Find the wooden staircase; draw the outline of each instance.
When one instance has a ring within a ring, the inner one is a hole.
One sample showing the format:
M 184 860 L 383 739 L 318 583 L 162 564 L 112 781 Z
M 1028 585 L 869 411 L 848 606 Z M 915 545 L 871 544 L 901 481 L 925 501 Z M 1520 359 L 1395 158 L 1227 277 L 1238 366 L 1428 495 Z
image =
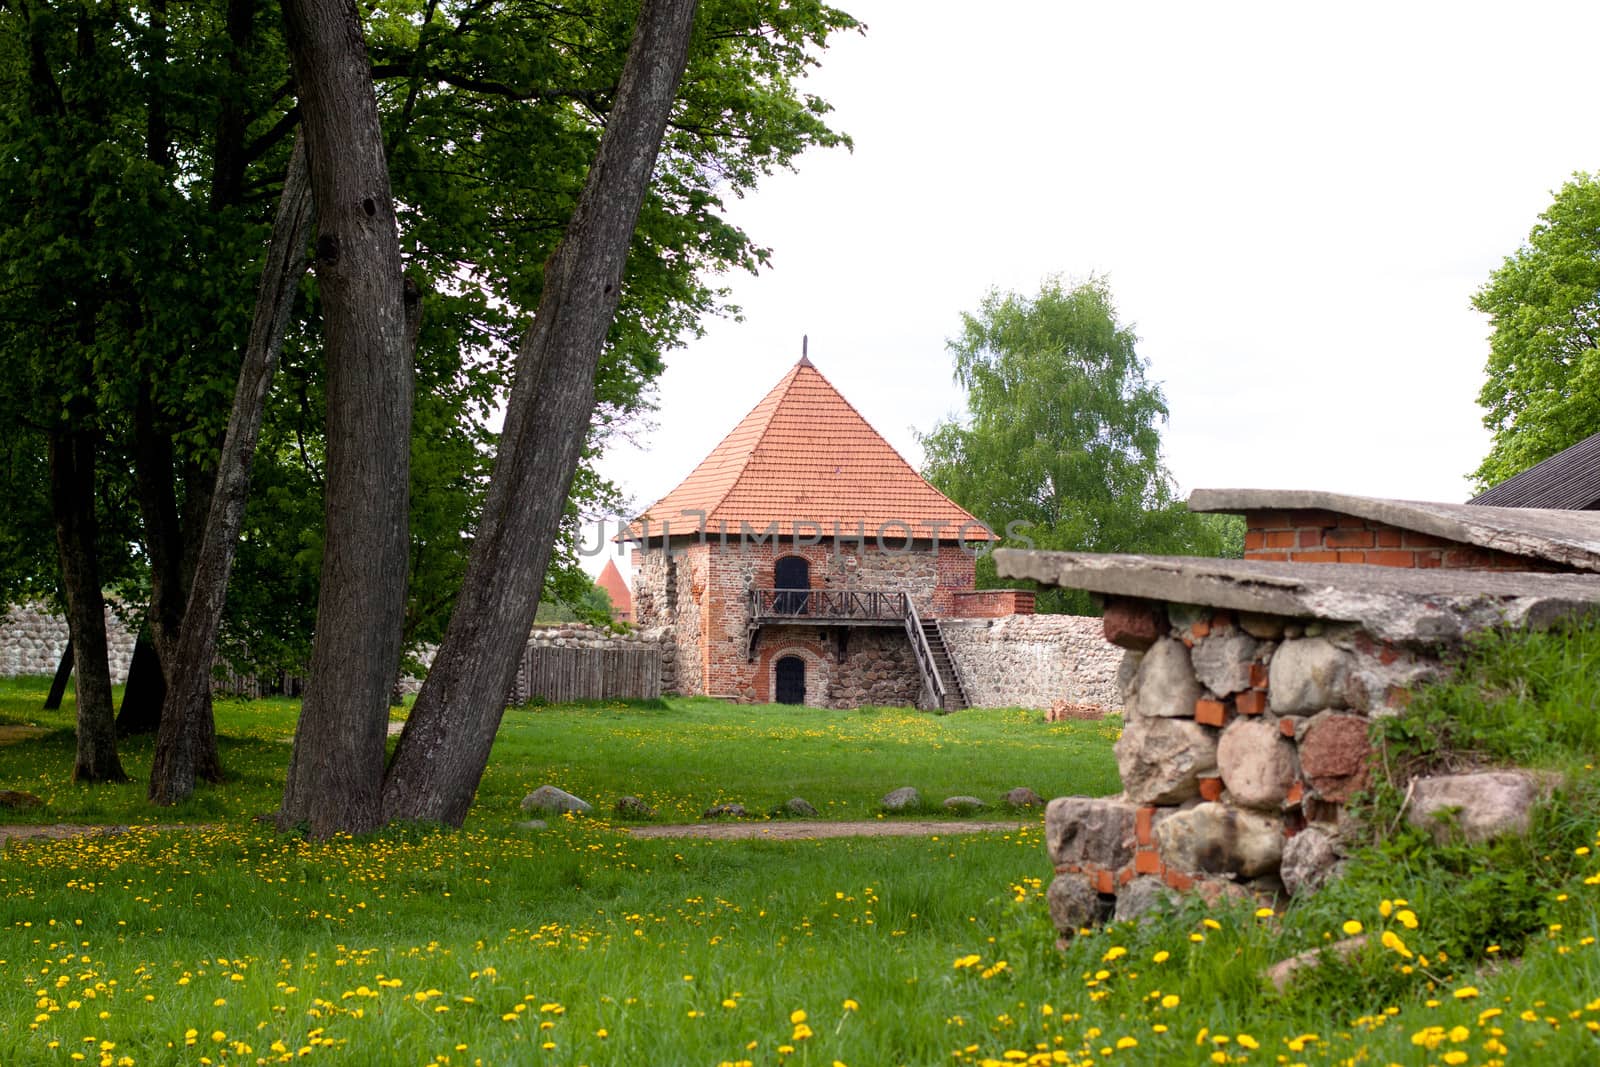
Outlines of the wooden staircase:
M 967 708 L 969 704 L 936 620 L 922 620 L 907 597 L 906 602 L 905 630 L 911 642 L 924 687 L 935 709 L 945 713 Z
M 936 620 L 921 620 L 921 627 L 935 671 L 939 677 L 944 691 L 942 710 L 947 712 L 964 709 L 969 706 L 962 684 L 939 628 Z

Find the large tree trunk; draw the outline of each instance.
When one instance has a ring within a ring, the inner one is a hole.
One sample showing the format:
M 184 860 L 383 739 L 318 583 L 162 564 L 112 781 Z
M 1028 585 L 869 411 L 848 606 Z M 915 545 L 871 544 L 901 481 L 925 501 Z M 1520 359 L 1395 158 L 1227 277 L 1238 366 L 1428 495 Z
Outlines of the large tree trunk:
M 167 662 L 168 692 L 162 711 L 150 783 L 150 800 L 159 804 L 173 804 L 191 795 L 197 778 L 210 780 L 220 776 L 210 698 L 213 666 L 229 578 L 248 496 L 251 467 L 273 373 L 280 355 L 298 284 L 305 270 L 312 215 L 310 183 L 303 141 L 297 141 L 291 157 L 272 233 L 210 504 L 178 641 Z
M 370 68 L 354 0 L 286 0 L 284 11 L 310 165 L 317 224 L 315 267 L 322 303 L 327 371 L 327 442 L 324 546 L 312 663 L 286 783 L 281 825 L 305 824 L 313 836 L 372 830 L 380 824 L 388 693 L 400 657 L 408 544 L 409 445 L 413 373 L 407 356 L 404 287 L 395 216 Z
M 592 416 L 595 370 L 616 308 L 628 247 L 685 65 L 696 0 L 644 0 L 606 131 L 566 234 L 547 265 L 541 302 L 519 351 L 516 376 L 484 512 L 476 533 L 464 585 L 445 635 L 403 733 L 384 785 L 384 819 L 429 820 L 460 826 L 481 780 L 515 670 L 538 604 L 543 577 Z
M 125 684 L 122 702 L 116 718 L 116 730 L 119 737 L 155 733 L 158 728 L 166 689 L 161 658 L 157 650 L 148 625 L 141 629 L 137 637 Z
M 46 700 L 43 706 L 44 710 L 59 710 L 66 686 L 73 672 L 74 660 L 74 651 L 70 637 L 69 637 L 57 666 Z
M 126 781 L 116 748 L 115 713 L 109 670 L 104 604 L 97 567 L 95 501 L 95 433 L 84 429 L 56 428 L 48 434 L 52 508 L 71 640 L 74 649 L 77 707 L 77 747 L 72 779 L 84 782 Z

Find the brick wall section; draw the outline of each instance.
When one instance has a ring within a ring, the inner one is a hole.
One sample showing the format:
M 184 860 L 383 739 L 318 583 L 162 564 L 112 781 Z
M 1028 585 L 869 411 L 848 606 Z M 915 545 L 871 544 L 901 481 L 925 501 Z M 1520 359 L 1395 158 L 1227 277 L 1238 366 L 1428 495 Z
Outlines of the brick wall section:
M 758 640 L 756 663 L 750 668 L 747 687 L 737 695 L 742 699 L 760 703 L 772 702 L 775 694 L 776 663 L 786 656 L 797 656 L 806 662 L 806 705 L 850 709 L 864 705 L 887 706 L 915 706 L 921 691 L 921 683 L 907 638 L 902 630 L 851 628 L 846 640 L 844 657 L 839 658 L 838 629 L 788 625 L 766 627 Z
M 748 656 L 749 590 L 773 587 L 776 560 L 797 555 L 808 560 L 811 589 L 899 590 L 908 594 L 920 614 L 933 618 L 950 610 L 957 592 L 972 588 L 974 559 L 956 544 L 941 544 L 936 552 L 925 542 L 906 552 L 881 549 L 870 538 L 865 544 L 824 542 L 797 548 L 790 542 L 753 544 L 731 541 L 725 549 L 713 538 L 708 545 L 695 546 L 707 554 L 707 591 L 703 609 L 703 690 L 683 690 L 742 700 L 766 700 L 770 691 L 770 669 Z M 870 686 L 874 703 L 914 703 L 916 692 L 902 700 L 905 678 L 897 676 L 892 682 L 877 677 Z M 764 647 L 769 632 L 802 631 L 815 635 L 822 627 L 769 627 L 761 639 Z M 869 631 L 858 628 L 849 637 L 852 647 Z M 827 704 L 840 699 L 829 695 Z M 846 689 L 863 688 L 852 683 Z
M 1033 615 L 1035 610 L 1035 595 L 1033 591 L 997 589 L 956 592 L 952 594 L 952 608 L 947 617 L 960 618 L 998 618 L 1013 615 Z
M 809 562 L 810 588 L 898 591 L 908 594 L 922 618 L 950 617 L 968 607 L 973 594 L 975 557 L 956 543 L 917 542 L 905 549 L 891 538 L 882 547 L 870 536 L 863 542 L 828 538 L 815 545 L 795 545 L 791 539 L 751 543 L 732 536 L 725 546 L 712 534 L 703 541 L 693 538 L 675 539 L 671 557 L 658 547 L 634 552 L 634 605 L 639 629 L 662 637 L 668 691 L 764 703 L 772 698 L 774 662 L 791 646 L 807 663 L 807 703 L 819 706 L 915 704 L 922 687 L 908 641 L 899 629 L 851 628 L 842 662 L 833 628 L 799 625 L 767 626 L 760 636 L 752 661 L 748 631 L 750 590 L 774 588 L 776 561 L 798 555 Z M 1024 602 L 1031 609 L 1031 592 L 996 591 L 977 595 L 984 611 L 999 616 L 999 608 Z
M 1392 567 L 1555 572 L 1562 569 L 1543 560 L 1514 555 L 1399 528 L 1374 520 L 1322 510 L 1246 511 L 1245 559 L 1313 563 L 1360 563 Z

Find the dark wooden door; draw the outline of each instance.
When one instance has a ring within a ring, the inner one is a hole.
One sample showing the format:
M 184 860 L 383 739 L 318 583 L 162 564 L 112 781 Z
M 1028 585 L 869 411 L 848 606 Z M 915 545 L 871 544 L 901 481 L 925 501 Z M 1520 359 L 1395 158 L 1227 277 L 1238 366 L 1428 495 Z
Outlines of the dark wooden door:
M 774 586 L 779 592 L 775 598 L 775 611 L 780 614 L 805 614 L 807 606 L 807 597 L 802 593 L 782 591 L 809 591 L 809 563 L 804 557 L 790 556 L 778 559 L 775 564 L 774 575 Z
M 775 669 L 775 699 L 777 703 L 799 705 L 805 702 L 805 664 L 803 659 L 795 656 L 786 656 L 777 661 Z

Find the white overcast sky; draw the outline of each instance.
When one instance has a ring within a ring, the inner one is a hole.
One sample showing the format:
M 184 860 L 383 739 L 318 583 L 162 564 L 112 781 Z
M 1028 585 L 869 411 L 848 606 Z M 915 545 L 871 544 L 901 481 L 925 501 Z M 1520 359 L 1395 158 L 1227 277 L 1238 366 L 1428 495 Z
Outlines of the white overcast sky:
M 990 287 L 1033 293 L 1046 275 L 1104 275 L 1170 405 L 1164 456 L 1183 492 L 1202 487 L 1317 488 L 1383 496 L 1460 502 L 1489 441 L 1474 399 L 1483 379 L 1487 326 L 1468 301 L 1573 171 L 1600 169 L 1600 88 L 1593 48 L 1600 39 L 1600 3 L 1186 3 L 839 0 L 868 30 L 838 37 L 806 85 L 835 105 L 834 125 L 854 137 L 855 150 L 814 151 L 730 208 L 731 218 L 774 253 L 770 271 L 726 278 L 745 319 L 709 321 L 705 338 L 670 356 L 652 429 L 610 449 L 600 465 L 642 509 L 678 483 L 797 359 L 806 333 L 813 362 L 914 466 L 922 461 L 915 434 L 963 407 L 945 343 Z

